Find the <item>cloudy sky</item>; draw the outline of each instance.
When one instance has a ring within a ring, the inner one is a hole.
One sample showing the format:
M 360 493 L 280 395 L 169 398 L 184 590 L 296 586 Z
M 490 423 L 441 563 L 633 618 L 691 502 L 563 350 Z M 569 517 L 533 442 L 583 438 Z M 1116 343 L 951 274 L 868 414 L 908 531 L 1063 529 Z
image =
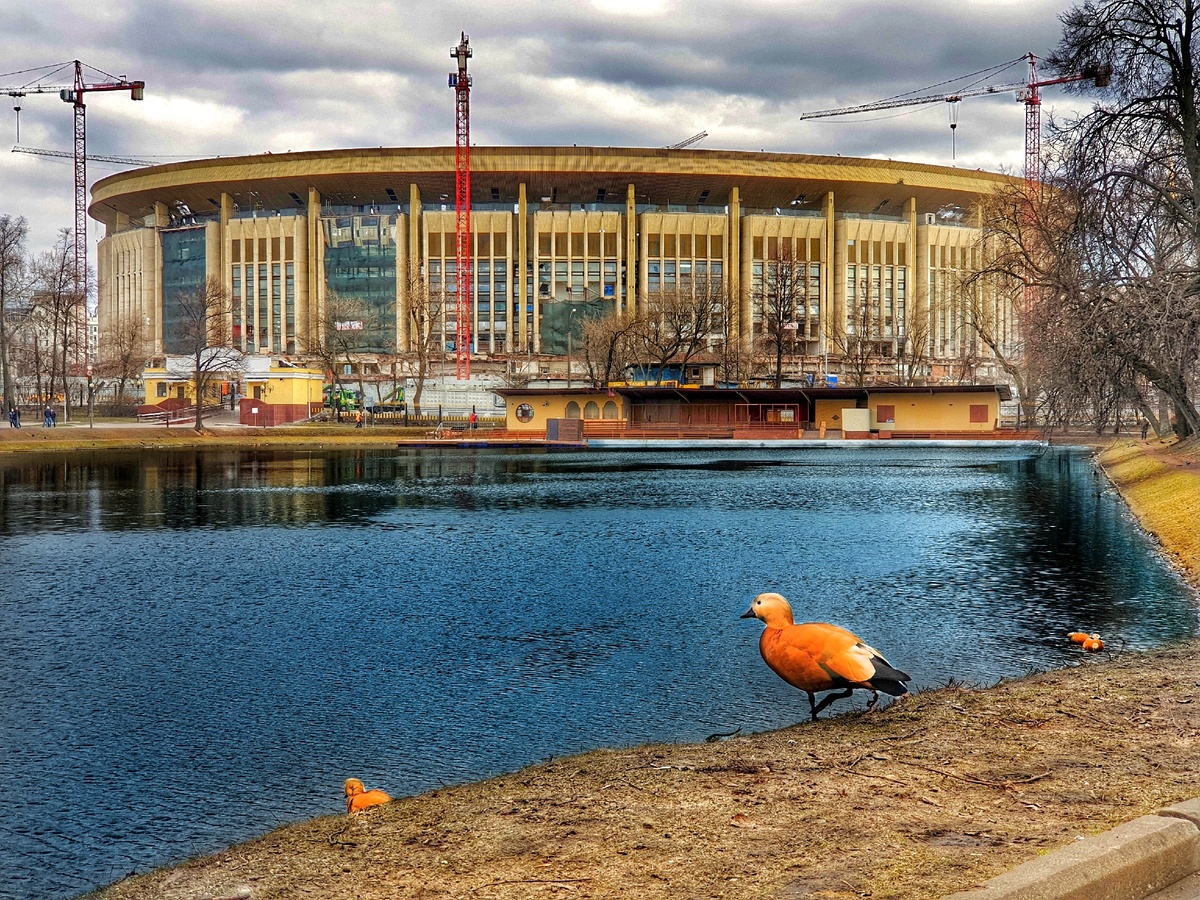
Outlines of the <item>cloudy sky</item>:
M 64 62 L 68 66 L 42 84 L 69 84 L 73 58 L 84 61 L 89 82 L 120 75 L 147 82 L 144 102 L 132 102 L 126 93 L 92 94 L 87 97 L 88 152 L 166 162 L 187 158 L 369 146 L 426 146 L 454 144 L 453 92 L 447 86 L 451 50 L 465 30 L 473 47 L 472 143 L 477 145 L 564 144 L 662 147 L 706 130 L 710 136 L 696 147 L 884 157 L 1019 173 L 1023 164 L 1024 108 L 1011 94 L 971 98 L 960 103 L 953 157 L 948 103 L 835 119 L 799 120 L 803 112 L 864 103 L 913 92 L 939 93 L 962 89 L 964 76 L 1055 48 L 1069 0 L 637 0 L 321 0 L 117 0 L 109 3 L 45 0 L 35 5 L 7 0 L 0 32 L 0 88 L 20 87 Z M 30 226 L 30 251 L 48 250 L 60 228 L 73 226 L 72 161 L 5 152 L 17 142 L 17 118 L 6 95 L 0 121 L 0 214 L 25 216 Z M 69 106 L 52 93 L 22 99 L 20 145 L 70 152 L 73 121 Z M 1045 115 L 1086 108 L 1086 100 L 1052 87 L 1043 93 Z M 88 184 L 121 168 L 95 162 L 88 165 Z M 1026 69 L 1017 63 L 992 81 L 1022 82 Z M 89 243 L 93 249 L 101 227 L 89 222 Z

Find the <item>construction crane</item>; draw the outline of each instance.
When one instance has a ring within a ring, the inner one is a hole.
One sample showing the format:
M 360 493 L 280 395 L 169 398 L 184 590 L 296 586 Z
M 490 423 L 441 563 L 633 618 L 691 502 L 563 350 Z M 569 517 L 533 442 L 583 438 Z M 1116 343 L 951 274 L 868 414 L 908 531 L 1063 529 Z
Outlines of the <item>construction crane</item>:
M 71 86 L 49 86 L 41 83 L 41 77 L 23 86 L 0 88 L 0 92 L 17 100 L 16 111 L 20 112 L 19 99 L 29 94 L 58 93 L 63 101 L 72 104 L 74 111 L 74 185 L 75 189 L 74 210 L 75 217 L 74 240 L 74 282 L 77 299 L 75 305 L 75 375 L 90 375 L 87 332 L 87 242 L 86 125 L 84 97 L 88 93 L 98 92 L 129 91 L 132 100 L 143 100 L 144 81 L 130 81 L 124 76 L 101 75 L 113 80 L 89 83 L 84 80 L 82 62 L 73 60 L 74 76 Z M 52 78 L 67 65 L 63 64 L 44 78 Z
M 451 51 L 451 58 L 457 59 L 457 71 L 449 74 L 449 86 L 455 90 L 456 110 L 456 273 L 457 293 L 456 316 L 456 380 L 470 380 L 471 304 L 470 150 L 469 145 L 469 93 L 472 79 L 467 72 L 467 61 L 472 55 L 468 37 L 462 31 L 460 43 Z
M 135 166 L 140 167 L 154 165 L 152 161 L 114 156 L 89 154 L 86 158 L 90 161 Z M 74 157 L 73 152 L 23 147 L 18 145 L 13 147 L 11 152 L 48 157 L 66 158 L 70 159 Z
M 1040 112 L 1041 106 L 1040 89 L 1048 86 L 1090 80 L 1098 87 L 1106 87 L 1111 83 L 1112 67 L 1107 65 L 1089 66 L 1080 72 L 1040 81 L 1037 76 L 1037 60 L 1032 52 L 1022 58 L 1028 63 L 1028 78 L 1024 82 L 986 86 L 958 92 L 895 98 L 849 107 L 822 110 L 801 114 L 801 120 L 845 115 L 941 102 L 956 103 L 968 97 L 1015 92 L 1017 100 L 1026 104 L 1026 119 L 1024 175 L 1027 186 L 1034 192 L 1040 191 Z
M 699 142 L 708 136 L 708 131 L 702 131 L 678 143 L 668 146 L 666 149 L 676 150 L 685 148 Z

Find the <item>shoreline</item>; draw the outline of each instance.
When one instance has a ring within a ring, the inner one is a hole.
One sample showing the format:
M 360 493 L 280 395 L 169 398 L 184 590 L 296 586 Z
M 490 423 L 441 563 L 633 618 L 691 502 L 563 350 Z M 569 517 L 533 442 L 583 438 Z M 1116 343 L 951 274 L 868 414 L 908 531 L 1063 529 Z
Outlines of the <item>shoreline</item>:
M 681 896 L 934 898 L 976 885 L 1035 856 L 1195 794 L 1200 771 L 1200 733 L 1191 720 L 1200 680 L 1200 640 L 1150 653 L 1113 653 L 1079 659 L 1081 664 L 979 689 L 956 685 L 921 693 L 875 714 L 855 713 L 708 744 L 603 749 L 538 765 L 499 777 L 400 799 L 352 817 L 327 816 L 286 826 L 212 855 L 123 880 L 87 896 L 117 900 L 295 896 L 380 900 L 397 896 L 526 898 L 551 896 L 672 898 Z M 1187 527 L 1200 509 L 1200 460 L 1195 449 L 1119 440 L 1098 456 L 1116 489 L 1194 589 L 1200 586 L 1200 544 Z

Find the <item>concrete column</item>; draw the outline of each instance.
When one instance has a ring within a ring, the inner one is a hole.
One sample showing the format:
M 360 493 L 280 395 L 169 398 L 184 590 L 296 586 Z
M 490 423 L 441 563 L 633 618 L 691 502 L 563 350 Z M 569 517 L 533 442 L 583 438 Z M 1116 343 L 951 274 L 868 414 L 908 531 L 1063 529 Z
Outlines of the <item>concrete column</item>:
M 422 201 L 419 187 L 414 183 L 410 183 L 409 208 L 407 223 L 407 237 L 408 251 L 405 277 L 403 307 L 401 314 L 401 348 L 412 350 L 413 335 L 411 328 L 413 295 L 423 299 L 427 294 L 427 274 L 424 270 L 425 261 L 421 237 L 421 230 L 423 226 Z
M 914 224 L 914 237 L 910 270 L 914 273 L 911 291 L 914 305 L 914 317 L 924 317 L 928 355 L 933 357 L 936 336 L 933 323 L 929 291 L 930 226 L 917 221 L 915 198 L 912 202 Z
M 749 321 L 743 302 L 743 296 L 749 293 L 742 290 L 741 258 L 740 195 L 738 187 L 733 186 L 728 197 L 728 220 L 726 240 L 726 257 L 724 261 L 725 279 L 730 295 L 728 307 L 731 311 L 736 310 L 736 321 L 731 324 L 730 332 L 744 348 L 748 348 L 752 330 L 746 326 Z
M 825 196 L 823 203 L 823 210 L 825 230 L 823 260 L 825 271 L 821 294 L 821 310 L 822 348 L 826 356 L 835 348 L 830 344 L 834 335 L 835 314 L 837 290 L 835 286 L 844 281 L 845 272 L 844 245 L 840 265 L 836 255 L 835 220 L 836 211 L 834 194 L 831 190 Z M 840 295 L 844 298 L 844 284 Z
M 640 276 L 641 265 L 644 255 L 639 252 L 638 218 L 636 208 L 636 185 L 630 182 L 627 187 L 625 222 L 624 261 L 625 283 L 621 286 L 625 310 L 620 310 L 623 314 L 627 311 L 633 315 L 639 307 L 639 290 L 643 280 Z
M 846 302 L 847 294 L 846 279 L 847 257 L 847 225 L 845 220 L 833 222 L 833 291 L 831 303 L 830 336 L 845 336 L 847 311 Z M 844 355 L 844 349 L 835 344 L 830 351 L 840 357 Z
M 531 259 L 529 248 L 529 216 L 526 184 L 521 182 L 518 186 L 516 249 L 514 262 L 518 295 L 516 317 L 511 323 L 510 348 L 516 352 L 518 342 L 522 347 L 529 348 L 532 337 L 526 327 L 528 313 L 526 308 L 529 288 L 529 263 Z
M 315 344 L 323 339 L 323 297 L 322 284 L 324 268 L 323 261 L 324 240 L 321 231 L 322 227 L 321 218 L 322 197 L 316 189 L 310 187 L 308 194 L 308 254 L 308 276 L 307 281 L 308 291 L 305 321 L 310 343 Z

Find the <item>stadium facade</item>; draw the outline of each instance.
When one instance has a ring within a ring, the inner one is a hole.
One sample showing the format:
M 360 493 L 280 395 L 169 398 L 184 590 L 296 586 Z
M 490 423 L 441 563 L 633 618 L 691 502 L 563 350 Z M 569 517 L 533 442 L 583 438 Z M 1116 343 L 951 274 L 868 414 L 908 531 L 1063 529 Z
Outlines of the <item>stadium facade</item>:
M 584 316 L 644 309 L 654 293 L 687 282 L 720 281 L 730 296 L 727 328 L 712 338 L 749 344 L 762 329 L 762 284 L 769 262 L 787 253 L 802 264 L 804 301 L 797 307 L 792 354 L 838 362 L 837 334 L 854 329 L 855 312 L 870 308 L 873 347 L 883 361 L 903 355 L 906 341 L 920 340 L 931 381 L 948 378 L 957 360 L 972 358 L 986 380 L 989 355 L 966 326 L 962 279 L 980 266 L 979 200 L 1013 178 L 993 173 L 886 160 L 735 151 L 573 147 L 472 147 L 472 358 L 566 355 Z M 373 322 L 361 348 L 368 367 L 413 348 L 412 307 L 429 295 L 446 297 L 445 346 L 453 350 L 455 275 L 455 149 L 439 147 L 358 149 L 203 159 L 121 172 L 94 184 L 89 213 L 106 227 L 97 258 L 100 335 L 138 325 L 151 356 L 183 352 L 178 298 L 216 276 L 234 300 L 228 331 L 235 346 L 250 353 L 302 358 L 327 325 L 324 304 L 331 292 L 361 301 Z M 1016 344 L 1016 326 L 1002 298 L 993 298 L 991 314 L 1001 341 Z

